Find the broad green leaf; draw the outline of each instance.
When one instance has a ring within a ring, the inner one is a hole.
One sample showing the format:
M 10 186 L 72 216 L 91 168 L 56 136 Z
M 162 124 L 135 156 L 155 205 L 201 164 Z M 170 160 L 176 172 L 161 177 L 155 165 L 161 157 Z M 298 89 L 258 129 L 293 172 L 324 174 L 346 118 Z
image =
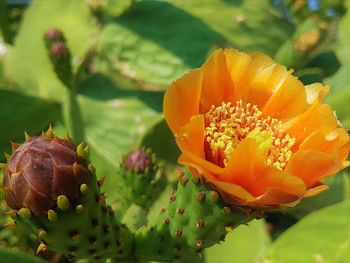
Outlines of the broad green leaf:
M 10 148 L 10 140 L 15 142 L 23 140 L 25 130 L 31 134 L 35 134 L 39 132 L 57 119 L 60 111 L 60 106 L 53 102 L 35 97 L 25 95 L 15 91 L 0 89 L 0 96 L 1 100 L 0 107 L 0 152 L 4 151 Z
M 350 85 L 350 76 L 348 73 L 350 69 L 350 49 L 349 45 L 350 37 L 350 12 L 348 11 L 341 20 L 339 24 L 339 28 L 337 45 L 335 51 L 338 58 L 342 65 L 340 69 L 333 75 L 325 80 L 326 84 L 331 85 L 331 93 L 335 93 L 339 92 L 343 89 L 348 89 Z M 347 7 L 350 8 L 350 2 L 347 0 Z
M 138 80 L 144 87 L 167 86 L 178 77 L 191 68 L 199 67 L 211 51 L 217 47 L 232 46 L 248 51 L 263 51 L 271 55 L 287 38 L 292 29 L 286 24 L 281 22 L 270 1 L 246 1 L 238 2 L 232 1 L 210 0 L 200 1 L 190 0 L 184 1 L 175 0 L 171 1 L 144 1 L 136 2 L 128 12 L 117 18 L 108 22 L 103 30 L 98 44 L 95 65 L 98 71 L 108 70 L 113 71 L 118 71 L 132 79 Z
M 340 203 L 327 207 L 308 216 L 303 219 L 283 233 L 272 245 L 269 250 L 267 258 L 264 262 L 269 263 L 296 263 L 294 262 L 303 263 L 319 262 L 330 263 L 345 263 L 349 262 L 350 228 L 350 199 Z
M 262 220 L 255 220 L 247 225 L 243 225 L 238 227 L 231 233 L 227 235 L 225 241 L 210 248 L 205 250 L 205 263 L 231 263 L 235 262 L 240 263 L 249 263 L 260 262 L 265 253 L 270 242 L 268 234 L 266 230 L 265 222 Z
M 28 254 L 23 254 L 25 253 L 17 251 L 1 248 L 0 249 L 0 262 L 8 263 L 12 262 L 29 263 L 44 263 L 45 261 L 39 258 Z
M 158 112 L 148 106 L 137 98 L 120 98 L 111 101 L 107 104 L 91 99 L 84 97 L 80 97 L 80 103 L 85 124 L 86 139 L 91 149 L 91 159 L 97 170 L 97 175 L 100 177 L 106 176 L 106 183 L 104 187 L 111 203 L 119 193 L 116 193 L 116 186 L 118 182 L 117 168 L 123 155 L 129 151 L 139 146 L 145 133 L 162 118 Z
M 6 69 L 11 78 L 19 84 L 25 92 L 30 92 L 44 97 L 48 97 L 58 99 L 62 96 L 63 86 L 56 76 L 53 70 L 49 60 L 43 38 L 44 33 L 50 28 L 58 28 L 62 30 L 66 37 L 68 46 L 75 58 L 75 62 L 83 57 L 91 44 L 93 34 L 96 30 L 96 26 L 90 18 L 88 9 L 85 1 L 80 0 L 76 1 L 64 0 L 52 0 L 48 1 L 33 1 L 32 5 L 26 10 L 21 27 L 16 38 L 14 48 L 7 56 L 5 62 Z

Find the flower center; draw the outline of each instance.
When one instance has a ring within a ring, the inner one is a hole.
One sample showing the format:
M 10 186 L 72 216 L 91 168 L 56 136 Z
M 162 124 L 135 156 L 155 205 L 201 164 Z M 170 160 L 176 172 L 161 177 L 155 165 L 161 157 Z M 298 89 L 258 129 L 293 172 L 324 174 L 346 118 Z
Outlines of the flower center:
M 222 167 L 226 167 L 229 158 L 233 153 L 238 144 L 247 137 L 255 137 L 263 134 L 268 136 L 271 139 L 266 150 L 266 160 L 269 165 L 273 165 L 279 169 L 284 170 L 289 160 L 292 153 L 292 148 L 296 139 L 283 131 L 281 127 L 283 123 L 279 120 L 268 116 L 264 116 L 257 106 L 247 103 L 245 106 L 240 99 L 235 105 L 230 102 L 224 102 L 219 106 L 212 105 L 210 109 L 205 115 L 205 147 L 206 159 Z

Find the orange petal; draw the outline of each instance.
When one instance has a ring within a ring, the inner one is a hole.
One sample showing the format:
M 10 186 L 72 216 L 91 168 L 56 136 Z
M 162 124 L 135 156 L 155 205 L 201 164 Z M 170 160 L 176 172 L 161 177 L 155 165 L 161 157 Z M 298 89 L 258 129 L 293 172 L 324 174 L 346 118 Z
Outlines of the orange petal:
M 234 93 L 235 97 L 233 102 L 242 99 L 245 103 L 249 90 L 248 82 L 251 77 L 251 74 L 248 74 L 249 69 L 252 62 L 252 58 L 249 54 L 233 49 L 228 49 L 224 51 L 226 58 L 227 67 L 233 84 Z
M 190 121 L 191 116 L 198 114 L 199 108 L 199 102 L 201 90 L 202 80 L 202 74 L 201 70 L 198 69 L 190 71 L 190 72 L 174 82 L 171 87 L 167 90 L 164 96 L 163 108 L 164 112 L 165 118 L 169 126 L 173 133 L 177 133 L 183 125 Z
M 334 174 L 340 170 L 344 168 L 343 160 L 339 159 L 337 152 L 332 154 L 326 154 L 318 151 L 312 150 L 301 150 L 292 155 L 292 156 L 288 163 L 286 171 L 302 179 L 308 187 L 312 187 L 318 182 L 328 176 Z
M 200 105 L 201 113 L 206 113 L 213 104 L 217 106 L 221 104 L 221 102 L 234 101 L 234 95 L 233 84 L 227 66 L 225 55 L 223 50 L 219 49 L 212 54 L 201 68 L 203 72 L 203 78 L 202 91 L 200 101 Z
M 289 74 L 285 67 L 277 64 L 273 64 L 265 68 L 260 71 L 257 71 L 250 84 L 248 98 L 248 102 L 252 103 L 256 105 L 261 109 L 265 105 L 272 95 L 275 92 L 281 87 L 286 80 Z
M 198 156 L 191 153 L 192 152 L 188 152 L 184 151 L 180 156 L 178 160 L 179 164 L 186 165 L 197 170 L 198 174 L 202 175 L 203 176 L 207 174 L 207 173 L 210 174 L 214 175 L 222 173 L 223 168 L 220 167 L 215 164 L 208 161 Z
M 315 83 L 305 86 L 307 97 L 307 102 L 310 104 L 312 104 L 317 101 L 321 102 L 326 95 L 328 94 L 329 90 L 329 86 L 325 86 L 320 83 Z
M 286 132 L 293 137 L 297 138 L 297 146 L 307 137 L 311 134 L 322 129 L 327 130 L 333 129 L 337 127 L 337 121 L 330 106 L 316 102 L 306 111 L 295 119 L 293 123 L 290 127 L 286 128 Z
M 246 138 L 237 146 L 230 159 L 227 167 L 219 177 L 221 180 L 239 185 L 255 196 L 263 195 L 269 188 L 278 190 L 295 195 L 301 195 L 304 190 L 305 192 L 305 184 L 298 178 L 287 173 L 283 172 L 272 166 L 268 166 L 265 160 L 265 156 L 258 148 L 257 142 L 251 138 Z
M 204 115 L 197 115 L 193 116 L 188 124 L 181 128 L 181 130 L 176 136 L 176 140 L 178 145 L 182 152 L 190 152 L 195 155 L 201 158 L 205 158 L 204 147 Z
M 255 139 L 251 138 L 246 138 L 238 144 L 231 157 L 229 158 L 227 167 L 223 171 L 219 176 L 220 180 L 240 185 L 255 196 L 261 195 L 265 189 L 259 185 L 255 183 L 259 176 L 264 176 L 267 166 L 265 159 L 263 155 L 258 149 L 258 145 Z
M 265 115 L 282 120 L 286 120 L 299 114 L 303 112 L 310 106 L 307 102 L 306 96 L 306 92 L 303 84 L 294 76 L 289 72 L 287 77 L 285 81 L 281 86 L 272 96 L 263 108 L 262 110 Z
M 289 204 L 296 201 L 300 199 L 300 195 L 297 195 L 286 192 L 285 191 L 274 188 L 268 188 L 266 192 L 266 193 L 261 196 L 255 201 L 255 205 L 270 206 L 279 206 Z
M 226 202 L 231 203 L 232 203 L 232 199 L 239 199 L 240 201 L 247 202 L 253 202 L 257 199 L 256 198 L 242 187 L 238 185 L 226 182 L 215 180 L 210 180 L 210 179 L 207 181 L 213 185 L 215 190 L 219 192 Z
M 343 128 L 338 128 L 328 131 L 318 131 L 312 134 L 306 138 L 300 146 L 299 150 L 313 150 L 320 151 L 324 153 L 329 154 L 338 149 L 345 148 L 340 154 L 340 158 L 345 159 L 348 154 L 349 150 L 349 135 L 347 131 Z
M 330 188 L 328 187 L 330 186 L 323 184 L 321 184 L 313 188 L 311 188 L 305 192 L 305 194 L 301 197 L 306 198 L 311 197 L 316 195 Z

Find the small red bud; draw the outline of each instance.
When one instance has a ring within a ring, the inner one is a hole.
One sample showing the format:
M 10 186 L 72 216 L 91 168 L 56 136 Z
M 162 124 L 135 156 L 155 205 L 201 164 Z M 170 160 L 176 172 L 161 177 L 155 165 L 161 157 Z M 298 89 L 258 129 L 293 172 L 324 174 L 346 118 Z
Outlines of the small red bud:
M 64 39 L 63 34 L 61 30 L 54 28 L 52 28 L 48 30 L 45 34 L 45 39 L 48 41 L 62 41 Z
M 124 166 L 129 170 L 134 170 L 141 174 L 145 173 L 146 170 L 152 170 L 153 164 L 152 158 L 152 154 L 148 152 L 141 149 L 136 149 L 138 150 L 133 151 L 128 154 L 127 155 L 124 160 Z
M 54 43 L 53 43 L 50 49 L 50 55 L 55 58 L 59 58 L 66 57 L 68 54 L 68 49 L 64 43 L 60 42 L 56 42 Z

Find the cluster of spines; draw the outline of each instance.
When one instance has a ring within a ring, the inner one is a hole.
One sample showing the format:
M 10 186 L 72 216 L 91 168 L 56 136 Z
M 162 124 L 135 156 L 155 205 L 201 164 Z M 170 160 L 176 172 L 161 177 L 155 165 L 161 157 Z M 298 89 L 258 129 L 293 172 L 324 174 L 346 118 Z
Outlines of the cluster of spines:
M 177 190 L 173 190 L 170 195 L 168 207 L 160 209 L 159 216 L 152 226 L 142 228 L 136 233 L 135 244 L 135 250 L 136 256 L 143 260 L 155 260 L 159 261 L 176 260 L 195 260 L 196 257 L 201 258 L 203 249 L 211 246 L 218 242 L 223 241 L 227 233 L 232 231 L 236 225 L 245 224 L 254 218 L 243 209 L 226 206 L 222 203 L 218 193 L 204 188 L 196 177 L 190 177 L 189 172 L 185 173 L 183 170 L 179 170 L 179 181 Z
M 119 223 L 111 206 L 106 205 L 106 197 L 104 193 L 100 193 L 100 187 L 104 184 L 105 178 L 97 180 L 96 175 L 96 169 L 88 160 L 90 152 L 89 148 L 82 143 L 77 146 L 76 151 L 77 155 L 82 158 L 91 175 L 88 185 L 84 183 L 80 185 L 80 197 L 76 200 L 70 200 L 66 195 L 58 195 L 55 206 L 47 211 L 47 218 L 39 218 L 34 216 L 29 208 L 24 207 L 17 210 L 12 210 L 7 213 L 13 220 L 3 225 L 9 228 L 18 224 L 28 233 L 35 234 L 40 242 L 36 252 L 38 254 L 46 250 L 48 246 L 72 259 L 93 257 L 97 260 L 110 257 L 119 258 L 124 258 L 130 254 L 132 240 L 131 235 L 126 225 Z M 41 135 L 52 139 L 55 136 L 51 125 L 48 130 Z M 1 162 L 0 167 L 5 173 L 7 168 L 7 164 Z M 16 143 L 12 143 L 12 150 L 14 151 L 21 145 Z M 25 137 L 26 141 L 30 139 L 30 135 L 25 131 Z M 64 136 L 66 140 L 71 140 L 68 133 Z M 11 155 L 5 153 L 8 161 Z M 75 226 L 69 228 L 70 224 Z M 91 232 L 87 236 L 87 232 Z

